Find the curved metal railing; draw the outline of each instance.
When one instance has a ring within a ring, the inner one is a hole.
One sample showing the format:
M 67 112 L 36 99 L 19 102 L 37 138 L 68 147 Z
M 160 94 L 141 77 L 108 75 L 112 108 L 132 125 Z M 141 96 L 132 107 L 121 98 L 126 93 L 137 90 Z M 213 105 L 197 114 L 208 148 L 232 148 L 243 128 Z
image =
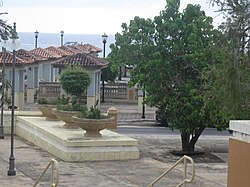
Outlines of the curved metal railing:
M 51 187 L 56 187 L 58 186 L 59 178 L 59 171 L 58 162 L 54 159 L 52 158 L 43 172 L 36 181 L 34 185 L 32 186 L 35 187 L 36 187 L 39 182 L 50 166 L 51 165 L 52 165 L 52 169 L 51 182 Z M 56 177 L 54 174 L 56 170 Z
M 184 180 L 179 183 L 176 187 L 181 187 L 179 186 L 184 185 L 184 187 L 186 187 L 186 183 L 190 183 L 193 182 L 195 175 L 195 167 L 194 162 L 192 158 L 185 155 L 186 156 L 184 156 L 175 163 L 172 167 L 167 170 L 152 182 L 148 187 L 153 187 L 153 185 L 163 178 L 163 177 L 176 167 L 179 163 L 183 161 L 184 163 Z M 187 179 L 187 161 L 188 159 L 191 163 L 192 167 L 192 175 L 191 179 Z

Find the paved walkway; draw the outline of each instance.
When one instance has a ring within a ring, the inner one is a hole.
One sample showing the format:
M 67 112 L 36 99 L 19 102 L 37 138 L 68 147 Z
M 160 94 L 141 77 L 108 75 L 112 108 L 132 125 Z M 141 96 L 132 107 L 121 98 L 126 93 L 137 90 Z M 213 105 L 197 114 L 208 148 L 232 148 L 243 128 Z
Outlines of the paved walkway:
M 145 146 L 139 147 L 141 151 L 140 160 L 120 161 L 88 162 L 73 163 L 65 162 L 56 158 L 59 162 L 60 174 L 60 186 L 66 187 L 70 186 L 83 187 L 81 186 L 92 187 L 98 186 L 103 187 L 145 187 L 165 170 L 173 164 L 173 161 L 170 157 L 168 162 L 162 162 L 147 156 L 144 150 Z M 0 187 L 25 187 L 32 186 L 43 170 L 46 166 L 48 162 L 53 156 L 34 145 L 18 137 L 15 137 L 15 151 L 14 151 L 17 175 L 15 176 L 7 176 L 8 166 L 8 160 L 10 153 L 10 137 L 6 136 L 4 140 L 0 140 L 1 149 L 0 150 Z M 227 163 L 222 162 L 218 163 L 196 163 L 196 175 L 195 182 L 186 186 L 199 187 L 203 186 L 208 187 L 226 187 L 227 167 Z M 164 178 L 157 186 L 175 186 L 182 178 L 181 167 L 178 167 L 178 169 L 171 173 L 168 178 Z M 227 138 L 210 139 L 205 137 L 199 146 L 201 146 L 206 143 L 208 145 L 209 141 L 213 141 L 210 146 L 218 145 L 217 141 L 226 146 Z M 161 138 L 166 144 L 166 148 L 172 145 L 179 144 L 179 137 L 175 136 Z M 48 173 L 43 180 L 40 186 L 49 186 L 50 176 Z M 138 142 L 147 141 L 145 137 L 141 136 L 137 136 Z M 154 149 L 154 145 L 147 145 L 148 149 Z M 152 136 L 151 140 L 159 137 Z M 172 142 L 169 144 L 166 142 Z

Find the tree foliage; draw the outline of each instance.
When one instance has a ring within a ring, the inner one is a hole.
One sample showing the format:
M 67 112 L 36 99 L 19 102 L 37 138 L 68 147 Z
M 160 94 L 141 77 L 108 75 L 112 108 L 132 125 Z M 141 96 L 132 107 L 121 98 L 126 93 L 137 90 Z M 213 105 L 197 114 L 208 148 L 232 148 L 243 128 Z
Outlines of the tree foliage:
M 4 35 L 7 34 L 9 37 L 9 31 L 11 30 L 11 26 L 7 24 L 7 21 L 2 19 L 0 19 L 0 35 L 2 39 Z M 7 14 L 7 12 L 0 12 L 0 16 Z M 3 1 L 0 1 L 0 7 L 4 6 L 3 5 Z
M 82 96 L 87 89 L 90 84 L 90 77 L 88 73 L 83 69 L 78 67 L 71 67 L 73 68 L 68 68 L 63 71 L 60 75 L 60 83 L 67 94 L 78 97 Z
M 211 85 L 208 79 L 210 75 L 205 72 L 221 62 L 221 56 L 216 52 L 219 45 L 218 38 L 222 38 L 223 34 L 213 28 L 212 22 L 212 18 L 206 16 L 204 11 L 201 10 L 199 5 L 188 5 L 183 12 L 179 12 L 180 0 L 167 0 L 167 5 L 163 11 L 157 16 L 153 20 L 136 17 L 127 24 L 122 25 L 123 30 L 121 34 L 116 34 L 116 43 L 112 46 L 111 56 L 115 63 L 128 63 L 134 66 L 131 79 L 131 84 L 145 85 L 147 96 L 146 102 L 151 105 L 159 108 L 164 109 L 166 118 L 170 127 L 180 130 L 182 139 L 182 150 L 189 152 L 194 151 L 194 146 L 206 126 L 215 126 L 220 130 L 225 128 L 230 114 L 225 110 L 221 111 L 215 104 L 213 93 L 208 91 Z
M 113 82 L 115 79 L 117 74 L 117 70 L 116 69 L 112 69 L 111 64 L 111 62 L 106 68 L 102 69 L 101 80 L 102 81 L 109 81 Z
M 214 74 L 218 77 L 211 82 L 210 87 L 215 87 L 214 91 L 219 99 L 221 96 L 220 100 L 227 109 L 231 114 L 233 119 L 248 119 L 250 110 L 250 87 L 249 89 L 250 81 L 249 67 L 250 63 L 250 4 L 249 0 L 233 0 L 215 0 L 211 3 L 216 3 L 220 7 L 219 11 L 223 13 L 226 19 L 224 23 L 219 27 L 225 35 L 225 40 L 221 42 L 222 44 L 218 51 L 222 54 L 226 54 L 226 58 L 223 59 L 223 63 L 210 70 L 210 74 Z M 216 86 L 211 86 L 212 85 L 218 85 Z

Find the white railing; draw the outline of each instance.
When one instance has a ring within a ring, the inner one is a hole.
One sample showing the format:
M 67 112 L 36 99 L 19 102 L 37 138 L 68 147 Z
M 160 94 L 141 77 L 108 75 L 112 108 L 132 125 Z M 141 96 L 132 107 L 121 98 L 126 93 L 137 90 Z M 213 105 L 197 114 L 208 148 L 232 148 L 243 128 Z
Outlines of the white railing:
M 39 182 L 50 166 L 51 165 L 52 165 L 51 169 L 52 167 L 51 181 L 51 185 L 49 186 L 53 187 L 57 187 L 58 186 L 59 178 L 59 171 L 58 162 L 54 159 L 52 158 L 43 172 L 36 181 L 34 185 L 32 186 L 35 187 L 36 187 Z M 56 173 L 56 176 L 53 174 Z
M 184 177 L 183 181 L 182 181 L 175 187 L 181 187 L 179 186 L 184 185 L 184 187 L 186 187 L 186 183 L 190 183 L 194 180 L 195 174 L 195 167 L 194 162 L 192 158 L 185 155 L 186 156 L 184 156 L 175 163 L 172 167 L 167 170 L 161 175 L 152 182 L 148 187 L 153 187 L 153 185 L 163 178 L 163 177 L 176 167 L 182 160 L 184 164 Z M 191 163 L 192 167 L 192 175 L 191 179 L 187 179 L 187 161 L 188 159 Z

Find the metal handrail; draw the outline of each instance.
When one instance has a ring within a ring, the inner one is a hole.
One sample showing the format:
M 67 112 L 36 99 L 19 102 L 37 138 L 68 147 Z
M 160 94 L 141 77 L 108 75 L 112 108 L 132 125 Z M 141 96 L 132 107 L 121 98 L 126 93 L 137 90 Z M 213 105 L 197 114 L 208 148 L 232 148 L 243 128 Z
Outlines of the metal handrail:
M 194 162 L 192 158 L 185 155 L 175 163 L 172 167 L 167 170 L 152 182 L 148 187 L 153 187 L 153 185 L 161 179 L 172 170 L 183 160 L 184 162 L 184 180 L 179 183 L 176 187 L 181 187 L 179 186 L 184 185 L 184 187 L 186 187 L 186 183 L 190 183 L 194 180 L 195 174 L 195 167 Z M 191 162 L 192 166 L 192 175 L 191 179 L 187 179 L 187 160 L 189 160 Z
M 41 179 L 50 166 L 51 165 L 52 165 L 52 169 L 51 182 L 51 187 L 56 187 L 58 186 L 59 178 L 59 171 L 58 162 L 54 159 L 52 158 L 43 172 L 36 181 L 34 185 L 32 186 L 34 187 L 38 184 Z M 54 173 L 56 169 L 56 177 L 54 177 Z M 54 178 L 56 178 L 55 182 L 53 182 L 54 180 Z

